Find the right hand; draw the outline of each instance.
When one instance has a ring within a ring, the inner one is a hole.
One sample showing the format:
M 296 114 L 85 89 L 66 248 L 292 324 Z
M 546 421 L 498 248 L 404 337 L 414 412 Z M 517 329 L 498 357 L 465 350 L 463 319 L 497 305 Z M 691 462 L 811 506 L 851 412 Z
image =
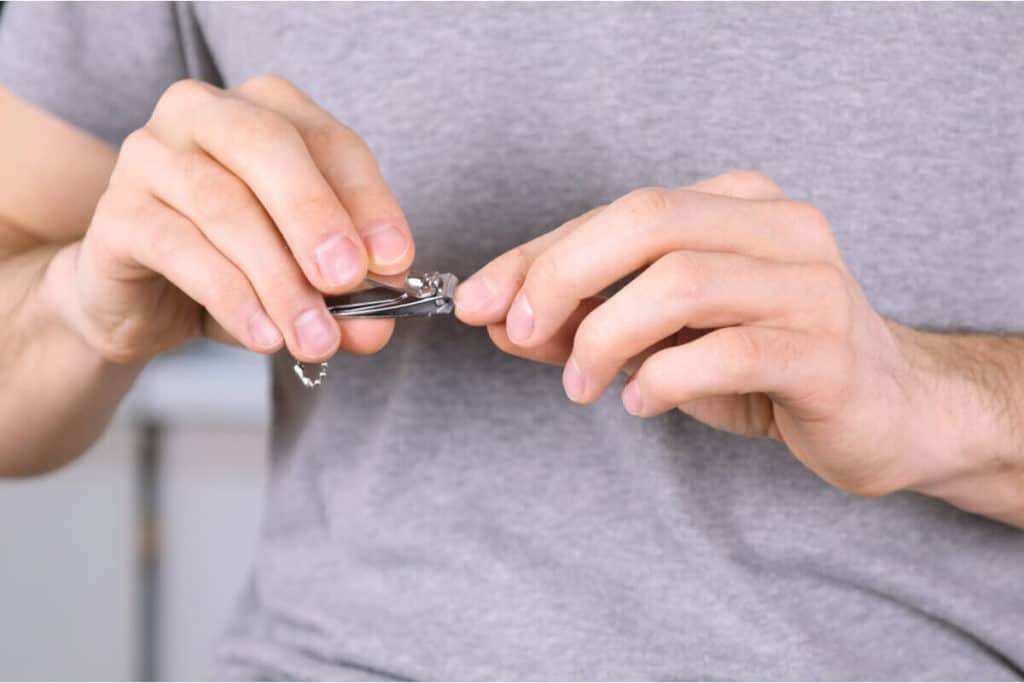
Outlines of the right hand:
M 365 142 L 282 77 L 261 76 L 229 92 L 195 80 L 176 83 L 165 92 L 146 125 L 125 138 L 109 182 L 83 239 L 59 250 L 50 266 L 57 281 L 62 316 L 103 358 L 116 363 L 141 363 L 192 338 L 205 336 L 267 354 L 285 346 L 297 358 L 310 363 L 327 359 L 340 348 L 355 353 L 375 353 L 391 338 L 393 320 L 336 320 L 327 311 L 322 294 L 347 292 L 363 282 L 368 270 L 385 275 L 407 271 L 414 258 L 414 245 L 405 216 L 382 177 L 373 154 Z

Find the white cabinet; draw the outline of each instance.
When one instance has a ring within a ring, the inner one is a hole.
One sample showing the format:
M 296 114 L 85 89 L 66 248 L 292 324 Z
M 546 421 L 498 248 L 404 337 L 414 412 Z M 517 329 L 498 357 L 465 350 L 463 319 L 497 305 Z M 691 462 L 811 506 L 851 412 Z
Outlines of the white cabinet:
M 56 473 L 37 479 L 0 481 L 0 679 L 132 680 L 149 670 L 162 680 L 208 678 L 216 641 L 245 578 L 261 518 L 265 479 L 269 392 L 266 360 L 249 353 L 199 344 L 186 353 L 164 357 L 147 369 L 104 437 L 84 457 Z M 141 424 L 159 424 L 157 480 L 146 483 L 148 468 L 140 466 Z M 159 513 L 154 527 L 141 514 L 150 507 Z M 146 564 L 146 551 L 156 549 L 155 563 Z
M 167 437 L 160 480 L 160 501 L 163 556 L 159 575 L 157 671 L 162 680 L 208 679 L 211 673 L 213 649 L 247 574 L 260 521 L 265 474 L 265 436 L 259 429 L 199 427 L 172 431 Z
M 117 429 L 110 431 L 85 457 L 56 473 L 34 480 L 0 481 L 0 678 L 7 680 L 76 680 L 131 679 L 135 671 L 137 590 L 135 470 L 131 456 L 135 440 L 131 430 Z

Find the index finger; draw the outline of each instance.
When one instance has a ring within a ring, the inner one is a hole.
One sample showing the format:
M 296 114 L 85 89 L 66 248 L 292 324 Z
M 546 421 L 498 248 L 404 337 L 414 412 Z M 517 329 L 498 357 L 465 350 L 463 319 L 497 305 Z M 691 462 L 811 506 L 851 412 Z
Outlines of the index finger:
M 530 266 L 537 257 L 563 237 L 605 207 L 596 207 L 553 230 L 543 234 L 495 258 L 471 277 L 459 285 L 455 293 L 455 315 L 465 323 L 472 325 L 492 324 L 504 320 L 513 297 L 522 285 Z
M 286 117 L 296 126 L 312 158 L 348 213 L 369 255 L 371 271 L 381 274 L 394 274 L 406 272 L 414 260 L 414 242 L 404 213 L 383 177 L 375 156 L 363 138 L 350 128 L 337 120 L 300 89 L 284 78 L 273 76 L 253 78 L 235 90 L 244 97 Z
M 253 192 L 273 220 L 310 283 L 322 292 L 337 292 L 353 288 L 365 278 L 368 265 L 367 253 L 348 213 L 316 164 L 297 129 L 284 115 L 203 84 L 184 82 L 171 87 L 158 105 L 148 126 L 166 141 L 179 147 L 201 149 L 242 180 Z
M 461 285 L 456 292 L 456 313 L 462 321 L 472 325 L 492 324 L 505 320 L 513 299 L 523 285 L 528 271 L 538 257 L 607 207 L 599 206 L 528 242 L 497 257 Z M 784 193 L 769 177 L 756 171 L 740 170 L 718 175 L 687 186 L 690 190 L 753 200 L 785 199 Z
M 837 252 L 828 227 L 819 211 L 804 203 L 774 200 L 750 201 L 682 188 L 673 190 L 649 188 L 625 196 L 579 227 L 535 259 L 507 315 L 507 329 L 512 340 L 524 347 L 541 343 L 554 333 L 584 298 L 596 294 L 673 250 L 717 251 L 785 262 L 819 261 Z

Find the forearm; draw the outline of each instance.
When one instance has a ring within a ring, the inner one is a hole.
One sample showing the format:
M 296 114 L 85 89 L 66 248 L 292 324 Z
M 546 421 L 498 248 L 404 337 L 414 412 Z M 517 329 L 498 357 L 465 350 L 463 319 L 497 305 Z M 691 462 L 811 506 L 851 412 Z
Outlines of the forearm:
M 0 306 L 0 318 L 6 322 L 0 340 L 0 383 L 5 389 L 0 395 L 0 476 L 20 476 L 40 473 L 62 465 L 82 453 L 102 432 L 120 400 L 130 387 L 142 366 L 116 365 L 106 361 L 83 341 L 66 323 L 60 313 L 58 296 L 70 294 L 69 284 L 61 284 L 51 263 L 60 246 L 43 245 L 0 254 L 0 285 L 5 293 Z
M 941 498 L 965 510 L 1024 527 L 1024 337 L 1005 336 L 933 334 L 894 325 L 897 336 L 906 341 L 912 362 L 925 382 L 923 400 L 929 409 L 921 412 L 928 417 L 924 428 L 931 431 L 933 448 L 942 450 L 942 464 L 933 477 L 914 486 L 915 491 Z

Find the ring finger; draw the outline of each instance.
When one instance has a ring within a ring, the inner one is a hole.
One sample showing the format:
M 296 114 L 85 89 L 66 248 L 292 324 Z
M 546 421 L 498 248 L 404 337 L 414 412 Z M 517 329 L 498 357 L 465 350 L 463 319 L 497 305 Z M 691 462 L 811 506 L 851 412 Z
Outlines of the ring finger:
M 822 316 L 819 303 L 807 296 L 808 292 L 818 291 L 816 267 L 772 262 L 737 254 L 681 251 L 671 253 L 661 258 L 583 320 L 575 335 L 572 354 L 567 363 L 563 380 L 567 394 L 575 401 L 586 403 L 596 400 L 627 361 L 683 328 L 706 329 L 742 324 L 759 324 L 771 327 L 808 328 Z

